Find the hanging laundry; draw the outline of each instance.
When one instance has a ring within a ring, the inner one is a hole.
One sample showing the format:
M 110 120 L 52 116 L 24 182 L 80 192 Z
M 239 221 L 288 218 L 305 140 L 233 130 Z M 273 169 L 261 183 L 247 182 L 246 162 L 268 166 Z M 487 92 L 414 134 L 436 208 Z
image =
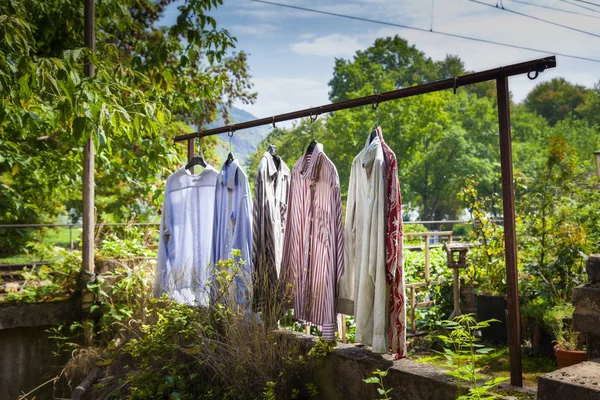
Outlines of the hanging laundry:
M 271 310 L 280 299 L 281 289 L 278 284 L 280 272 L 288 199 L 290 179 L 290 170 L 279 156 L 266 152 L 262 156 L 258 167 L 254 193 L 253 214 L 253 227 L 252 264 L 254 269 L 253 284 L 253 307 L 255 311 L 262 311 Z
M 352 165 L 348 193 L 344 234 L 345 244 L 345 263 L 347 267 L 340 290 L 341 304 L 340 312 L 350 314 L 352 310 L 345 309 L 353 302 L 356 327 L 356 341 L 371 346 L 373 352 L 384 353 L 388 352 L 387 339 L 387 330 L 389 286 L 386 280 L 386 221 L 385 162 L 380 137 L 376 134 L 368 137 L 364 148 L 355 158 Z
M 405 287 L 403 267 L 404 263 L 403 250 L 403 228 L 401 196 L 398 175 L 398 167 L 396 155 L 384 141 L 381 127 L 377 127 L 377 133 L 382 146 L 386 168 L 385 178 L 386 186 L 386 258 L 388 283 L 391 283 L 391 290 L 389 302 L 389 322 L 388 326 L 389 346 L 395 360 L 406 356 L 406 320 Z
M 205 285 L 209 279 L 208 267 L 210 259 L 213 234 L 214 200 L 218 173 L 213 167 L 207 166 L 200 175 L 193 175 L 183 167 L 168 177 L 165 189 L 159 237 L 159 246 L 155 284 L 155 296 L 158 297 L 165 293 L 178 302 L 193 305 L 208 305 L 209 293 Z
M 292 285 L 294 314 L 296 318 L 321 326 L 323 340 L 335 340 L 336 312 L 339 282 L 344 270 L 342 218 L 342 212 L 339 179 L 335 166 L 323 152 L 323 144 L 316 144 L 313 149 L 296 162 L 292 170 L 286 227 L 281 267 L 282 279 Z
M 236 275 L 231 289 L 237 303 L 247 309 L 250 305 L 252 290 L 252 201 L 247 176 L 239 164 L 238 160 L 234 159 L 229 163 L 225 163 L 217 179 L 214 213 L 213 244 L 211 257 L 213 268 L 217 268 L 218 261 L 233 258 L 231 250 L 240 250 L 242 256 L 238 259 L 243 263 L 240 270 Z M 213 285 L 218 284 L 213 279 Z

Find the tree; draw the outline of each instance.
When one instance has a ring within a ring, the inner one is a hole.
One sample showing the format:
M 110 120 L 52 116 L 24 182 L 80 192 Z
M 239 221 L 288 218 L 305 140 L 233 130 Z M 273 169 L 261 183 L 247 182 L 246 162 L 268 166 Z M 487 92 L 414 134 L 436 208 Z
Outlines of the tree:
M 576 85 L 572 84 L 563 78 L 555 78 L 550 81 L 544 82 L 539 84 L 529 93 L 524 102 L 527 108 L 532 111 L 545 118 L 551 126 L 555 125 L 558 121 L 564 119 L 568 114 L 572 113 L 579 118 L 580 114 L 576 109 L 585 102 L 590 90 L 580 85 Z
M 220 4 L 221 0 L 190 0 L 179 6 L 177 22 L 172 27 L 156 27 L 155 23 L 171 1 L 109 1 L 98 3 L 96 11 L 96 49 L 92 54 L 83 47 L 83 3 L 79 1 L 47 2 L 26 0 L 0 2 L 0 118 L 0 219 L 4 222 L 51 222 L 68 207 L 73 209 L 75 219 L 79 215 L 81 183 L 82 145 L 91 134 L 97 147 L 96 161 L 97 205 L 99 215 L 129 217 L 134 212 L 154 216 L 166 175 L 172 172 L 184 150 L 171 142 L 174 134 L 193 130 L 190 124 L 203 125 L 215 118 L 218 108 L 227 109 L 235 99 L 253 102 L 245 53 L 232 53 L 236 41 L 226 30 L 218 29 L 215 20 L 206 13 Z M 85 56 L 96 64 L 96 76 L 90 79 L 82 75 Z M 207 151 L 211 150 L 215 139 L 203 141 Z
M 595 84 L 593 89 L 588 91 L 587 95 L 583 103 L 578 106 L 576 110 L 582 117 L 586 119 L 591 126 L 600 127 L 600 80 Z
M 371 84 L 376 92 L 384 91 L 382 85 L 384 80 L 391 79 L 394 83 L 393 89 L 397 89 L 462 74 L 465 70 L 462 61 L 456 56 L 447 55 L 444 61 L 435 62 L 414 46 L 410 46 L 407 41 L 397 36 L 376 39 L 373 45 L 364 51 L 358 50 L 352 61 L 336 58 L 333 77 L 329 83 L 331 89 L 329 93 L 331 101 L 339 101 L 348 99 L 349 94 L 358 91 L 367 83 Z

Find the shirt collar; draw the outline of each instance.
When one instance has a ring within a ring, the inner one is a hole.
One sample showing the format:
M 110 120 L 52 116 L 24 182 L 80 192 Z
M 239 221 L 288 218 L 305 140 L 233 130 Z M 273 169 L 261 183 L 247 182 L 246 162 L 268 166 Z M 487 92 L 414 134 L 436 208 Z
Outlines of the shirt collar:
M 375 136 L 370 142 L 371 132 L 370 132 L 366 140 L 364 151 L 363 155 L 362 164 L 364 168 L 369 168 L 372 166 L 377 154 L 377 149 L 381 147 L 381 143 L 379 135 Z
M 278 170 L 274 160 L 274 156 L 268 152 L 264 152 L 262 156 L 266 161 L 267 165 L 267 172 L 269 176 L 273 176 L 279 172 L 284 176 L 289 176 L 290 172 L 289 168 L 285 164 L 280 158 L 279 169 Z
M 320 170 L 320 165 L 322 156 L 324 155 L 323 150 L 323 146 L 321 143 L 317 143 L 314 148 L 310 155 L 305 152 L 302 159 L 301 164 L 301 176 L 304 178 L 309 178 L 314 181 L 317 181 Z
M 225 163 L 222 168 L 220 176 L 220 183 L 224 185 L 226 184 L 229 189 L 235 189 L 236 185 L 236 177 L 238 168 L 240 167 L 237 159 L 235 159 L 228 165 Z

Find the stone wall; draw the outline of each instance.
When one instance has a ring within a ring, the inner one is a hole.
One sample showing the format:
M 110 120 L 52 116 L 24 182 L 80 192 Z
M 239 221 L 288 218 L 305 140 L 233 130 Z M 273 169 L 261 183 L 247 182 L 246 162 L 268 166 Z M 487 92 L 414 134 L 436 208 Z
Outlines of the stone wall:
M 76 300 L 66 302 L 0 306 L 0 399 L 13 400 L 18 398 L 20 394 L 27 393 L 58 374 L 61 366 L 68 360 L 68 354 L 56 358 L 53 354 L 56 349 L 56 343 L 49 339 L 49 335 L 45 330 L 58 324 L 68 324 L 74 320 L 79 309 Z M 53 387 L 50 383 L 34 393 L 36 400 L 53 399 L 52 392 Z
M 321 361 L 318 367 L 305 376 L 304 381 L 316 385 L 319 392 L 318 398 L 325 400 L 352 400 L 375 399 L 380 397 L 376 389 L 377 385 L 364 383 L 363 379 L 370 377 L 375 369 L 388 370 L 388 375 L 383 379 L 386 389 L 392 388 L 391 396 L 395 399 L 428 400 L 453 400 L 457 398 L 457 385 L 454 379 L 431 366 L 406 359 L 393 361 L 389 355 L 377 355 L 366 349 L 347 344 L 338 344 L 334 351 Z M 311 347 L 316 338 L 304 335 L 297 336 Z

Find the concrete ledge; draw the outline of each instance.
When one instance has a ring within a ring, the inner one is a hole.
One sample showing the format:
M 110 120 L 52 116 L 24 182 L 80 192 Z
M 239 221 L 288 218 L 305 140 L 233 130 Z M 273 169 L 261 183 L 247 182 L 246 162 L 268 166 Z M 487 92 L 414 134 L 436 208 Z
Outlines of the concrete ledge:
M 417 363 L 407 359 L 393 361 L 390 355 L 377 355 L 366 349 L 347 344 L 338 344 L 333 353 L 328 355 L 306 378 L 307 383 L 311 382 L 317 386 L 320 399 L 335 400 L 372 399 L 381 397 L 376 390 L 378 386 L 366 383 L 362 380 L 371 376 L 375 369 L 388 370 L 388 374 L 383 380 L 386 389 L 392 388 L 391 397 L 395 399 L 428 400 L 453 400 L 457 398 L 458 387 L 455 379 L 442 373 L 433 367 L 422 363 Z M 316 341 L 315 337 L 303 335 L 297 335 L 310 346 Z
M 0 330 L 22 327 L 29 327 L 55 325 L 72 322 L 77 316 L 79 309 L 79 300 L 71 300 L 63 302 L 31 304 L 22 304 L 6 305 L 0 306 Z
M 538 377 L 538 400 L 596 400 L 600 399 L 600 358 L 589 362 L 585 362 L 569 367 L 560 369 L 551 373 Z

